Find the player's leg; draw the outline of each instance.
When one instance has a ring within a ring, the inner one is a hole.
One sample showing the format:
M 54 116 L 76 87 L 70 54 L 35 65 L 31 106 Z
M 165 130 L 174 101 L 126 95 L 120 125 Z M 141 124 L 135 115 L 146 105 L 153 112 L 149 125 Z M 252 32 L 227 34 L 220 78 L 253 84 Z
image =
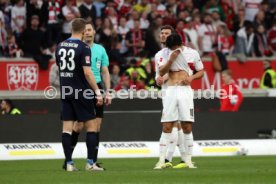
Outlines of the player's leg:
M 98 159 L 99 144 L 100 140 L 100 134 L 101 126 L 104 115 L 104 106 L 96 106 L 96 101 L 95 99 L 95 103 L 96 117 L 96 130 L 97 142 L 97 146 L 95 152 L 95 159 L 94 157 L 95 163 L 96 163 Z M 98 85 L 101 90 L 102 88 L 102 87 L 99 83 Z M 99 164 L 95 164 L 99 167 L 100 167 Z
M 160 147 L 159 148 L 159 160 L 154 169 L 162 169 L 162 167 L 164 167 L 167 150 L 169 143 L 171 139 L 171 134 L 173 127 L 173 123 L 174 123 L 178 120 L 177 101 L 175 93 L 175 88 L 172 86 L 170 86 L 166 89 L 165 94 L 162 98 L 163 108 L 161 120 L 162 126 L 162 132 L 159 143 Z
M 74 120 L 76 119 L 76 115 L 73 108 L 72 101 L 66 99 L 61 101 L 61 119 L 63 120 L 62 137 L 62 144 L 64 152 L 65 158 L 64 164 L 63 168 L 67 171 L 77 171 L 77 170 L 74 166 L 72 159 L 71 149 L 72 139 L 72 132 Z
M 192 127 L 194 120 L 194 108 L 193 97 L 193 93 L 192 89 L 188 86 L 183 86 L 178 89 L 182 91 L 181 95 L 182 95 L 179 99 L 179 104 L 178 102 L 179 107 L 179 111 L 182 129 L 184 134 L 184 143 L 185 153 L 184 160 L 186 164 L 187 164 L 189 168 L 195 168 L 193 164 L 191 159 L 192 155 L 193 147 L 193 141 Z
M 84 123 L 82 122 L 76 122 L 78 121 L 74 122 L 72 134 L 72 142 L 71 151 L 73 155 L 73 152 L 77 144 L 79 135 L 82 130 L 84 126 Z
M 166 161 L 164 162 L 169 163 L 171 164 L 173 156 L 174 153 L 177 145 L 178 135 L 178 124 L 180 123 L 176 122 L 178 123 L 174 123 L 173 128 L 171 132 L 171 136 L 169 137 L 171 137 L 169 142 L 167 155 L 166 157 Z
M 86 136 L 87 156 L 87 162 L 86 167 L 85 165 L 86 170 L 92 170 L 93 168 L 94 162 L 93 158 L 94 158 L 97 141 L 96 132 L 97 128 L 95 120 L 96 119 L 95 108 L 94 110 L 93 100 L 85 99 L 80 97 L 79 99 L 74 101 L 74 108 L 76 111 L 77 118 L 78 122 L 84 122 L 84 123 L 86 126 L 87 132 Z
M 179 169 L 187 167 L 187 164 L 185 164 L 185 153 L 184 138 L 184 134 L 181 126 L 181 122 L 179 122 L 178 125 L 178 137 L 177 144 L 180 154 L 181 159 L 180 163 L 179 163 L 172 168 L 176 169 Z
M 192 160 L 193 146 L 194 138 L 193 140 L 192 126 L 192 122 L 182 122 L 182 127 L 184 135 L 184 139 L 185 155 L 184 160 L 186 164 L 187 164 L 189 168 L 197 168 L 193 165 Z
M 94 159 L 95 159 L 96 150 L 97 146 L 97 136 L 96 132 L 97 130 L 97 126 L 96 119 L 92 119 L 94 120 L 90 120 L 86 122 L 85 122 L 87 130 L 86 142 L 87 148 L 87 159 L 86 170 L 99 170 Z M 102 170 L 104 169 L 99 169 Z

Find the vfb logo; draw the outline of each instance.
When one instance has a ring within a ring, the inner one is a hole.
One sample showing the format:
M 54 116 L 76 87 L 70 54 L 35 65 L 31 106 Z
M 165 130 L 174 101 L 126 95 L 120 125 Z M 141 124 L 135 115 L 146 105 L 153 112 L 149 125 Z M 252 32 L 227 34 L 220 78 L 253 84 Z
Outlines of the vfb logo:
M 36 64 L 8 64 L 7 67 L 7 78 L 8 82 L 9 90 L 36 90 L 38 81 L 38 65 Z

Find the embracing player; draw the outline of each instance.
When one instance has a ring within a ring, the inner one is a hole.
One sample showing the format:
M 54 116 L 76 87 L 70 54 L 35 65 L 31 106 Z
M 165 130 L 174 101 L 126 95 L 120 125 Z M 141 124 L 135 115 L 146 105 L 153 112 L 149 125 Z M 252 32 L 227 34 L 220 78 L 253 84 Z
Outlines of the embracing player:
M 79 18 L 72 20 L 72 34 L 70 38 L 60 43 L 56 50 L 56 62 L 59 67 L 61 99 L 61 120 L 63 120 L 62 139 L 62 144 L 65 156 L 65 171 L 75 171 L 79 170 L 74 165 L 72 158 L 72 153 L 71 149 L 72 143 L 72 136 L 73 124 L 75 121 L 84 122 L 87 127 L 86 143 L 87 147 L 87 161 L 92 160 L 94 151 L 93 148 L 93 133 L 96 115 L 95 114 L 95 108 L 93 103 L 93 99 L 90 99 L 85 96 L 85 92 L 92 89 L 96 94 L 98 100 L 97 105 L 102 105 L 103 99 L 92 72 L 91 69 L 91 54 L 90 47 L 81 41 L 85 30 L 86 22 L 84 19 Z
M 202 78 L 204 74 L 204 70 L 203 65 L 198 52 L 195 50 L 188 47 L 182 45 L 181 37 L 177 34 L 174 33 L 167 37 L 166 42 L 166 46 L 170 49 L 168 59 L 163 62 L 158 62 L 158 66 L 160 75 L 163 76 L 168 73 L 167 87 L 165 91 L 165 95 L 163 97 L 163 108 L 161 122 L 171 124 L 180 120 L 184 135 L 184 142 L 185 152 L 184 161 L 188 168 L 196 168 L 191 160 L 192 156 L 193 146 L 193 142 L 192 125 L 194 121 L 194 115 L 193 92 L 191 86 L 190 86 L 193 80 Z M 196 70 L 196 73 L 193 72 L 192 67 Z
M 154 169 L 160 169 L 172 167 L 172 158 L 177 144 L 179 149 L 181 157 L 181 160 L 183 160 L 185 154 L 183 132 L 179 123 L 175 122 L 163 122 L 162 125 L 162 131 L 160 139 L 159 156 L 159 160 L 157 164 L 155 165 Z M 161 43 L 163 47 L 160 51 L 156 53 L 155 57 L 156 83 L 163 88 L 161 90 L 165 90 L 167 86 L 166 82 L 168 79 L 168 74 L 161 76 L 159 75 L 159 71 L 158 64 L 164 62 L 169 59 L 169 55 L 170 51 L 167 47 L 165 47 L 166 40 L 168 36 L 175 32 L 174 28 L 169 25 L 165 25 L 161 27 L 159 38 Z M 182 168 L 186 167 L 185 163 L 182 162 L 178 164 L 173 168 Z

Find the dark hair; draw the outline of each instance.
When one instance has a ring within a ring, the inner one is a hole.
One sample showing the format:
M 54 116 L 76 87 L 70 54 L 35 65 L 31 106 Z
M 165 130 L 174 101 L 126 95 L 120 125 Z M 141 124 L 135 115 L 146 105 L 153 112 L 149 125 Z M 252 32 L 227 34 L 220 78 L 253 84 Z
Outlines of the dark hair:
M 13 104 L 11 100 L 7 99 L 3 99 L 2 101 L 5 101 L 9 106 L 13 107 Z
M 72 32 L 75 33 L 81 33 L 85 30 L 85 26 L 87 23 L 87 21 L 85 19 L 81 18 L 77 18 L 73 20 L 72 23 Z
M 231 77 L 232 77 L 232 71 L 229 69 L 225 70 L 224 71 L 223 69 L 222 74 L 225 74 Z
M 167 37 L 166 42 L 166 46 L 171 49 L 173 46 L 181 46 L 182 44 L 182 40 L 180 35 L 176 33 L 172 33 L 171 35 Z
M 161 31 L 165 29 L 167 29 L 171 30 L 172 33 L 175 32 L 174 28 L 170 25 L 165 25 L 161 27 Z

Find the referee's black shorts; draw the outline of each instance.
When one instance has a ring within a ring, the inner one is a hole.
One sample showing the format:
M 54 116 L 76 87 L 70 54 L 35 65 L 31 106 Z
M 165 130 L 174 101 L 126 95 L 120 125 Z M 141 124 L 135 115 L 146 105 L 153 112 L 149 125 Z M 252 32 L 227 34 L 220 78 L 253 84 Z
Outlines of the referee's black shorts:
M 96 113 L 96 117 L 99 118 L 103 118 L 104 104 L 100 106 L 96 106 L 97 100 L 95 97 L 94 104 Z M 102 93 L 103 95 L 103 90 L 104 90 L 102 82 L 98 82 L 100 83 L 97 83 L 99 89 L 100 89 Z

